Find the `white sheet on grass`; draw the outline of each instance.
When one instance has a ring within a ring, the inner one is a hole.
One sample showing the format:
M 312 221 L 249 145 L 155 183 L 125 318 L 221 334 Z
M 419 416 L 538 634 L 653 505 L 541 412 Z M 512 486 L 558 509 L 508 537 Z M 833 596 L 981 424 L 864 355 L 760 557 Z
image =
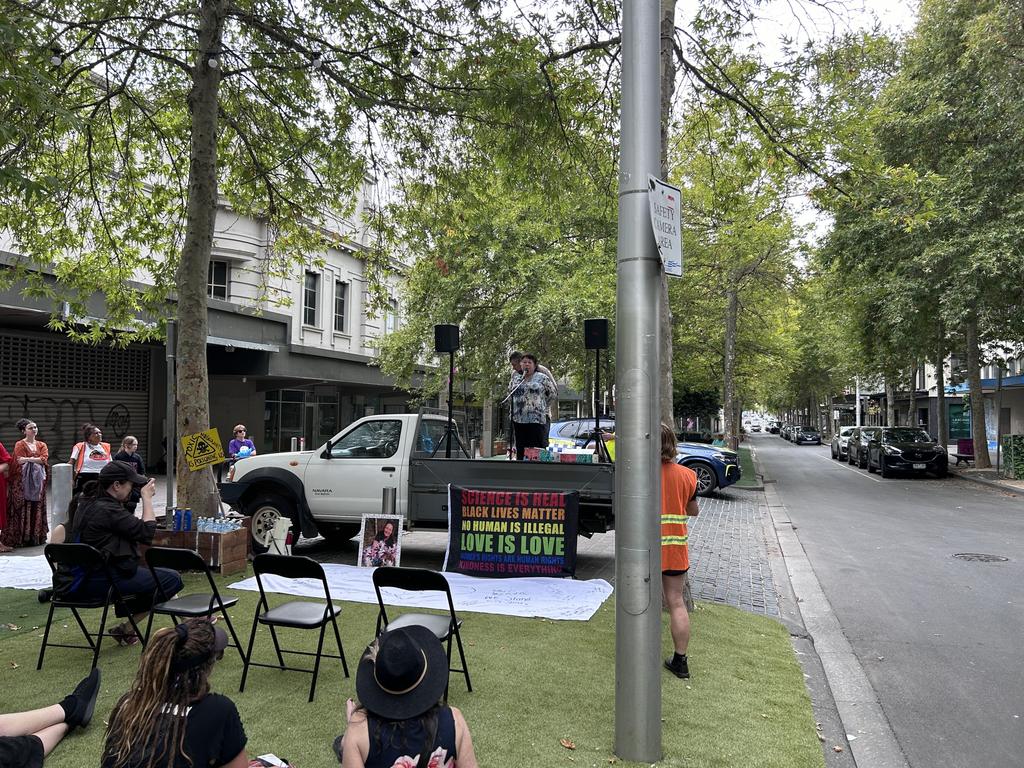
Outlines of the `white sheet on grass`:
M 7 555 L 0 557 L 0 588 L 8 588 L 34 590 L 52 587 L 52 572 L 44 556 L 27 556 Z
M 608 581 L 598 579 L 583 581 L 548 577 L 484 578 L 446 572 L 456 611 L 583 621 L 589 620 L 613 591 Z M 323 564 L 332 600 L 376 604 L 377 600 L 371 579 L 372 569 L 339 564 Z M 387 588 L 383 590 L 386 604 L 406 607 L 448 609 L 444 594 L 408 592 Z M 264 576 L 264 586 L 269 592 L 309 597 L 324 597 L 320 582 L 303 579 L 293 580 L 272 576 Z M 229 588 L 252 591 L 259 591 L 254 577 L 231 584 Z

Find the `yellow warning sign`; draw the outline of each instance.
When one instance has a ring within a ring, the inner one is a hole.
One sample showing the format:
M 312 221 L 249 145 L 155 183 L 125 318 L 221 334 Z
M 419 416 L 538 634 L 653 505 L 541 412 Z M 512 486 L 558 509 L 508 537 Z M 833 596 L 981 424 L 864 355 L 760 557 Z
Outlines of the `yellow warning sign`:
M 225 457 L 217 429 L 212 427 L 211 429 L 182 437 L 181 442 L 183 454 L 190 471 L 195 471 L 224 461 Z

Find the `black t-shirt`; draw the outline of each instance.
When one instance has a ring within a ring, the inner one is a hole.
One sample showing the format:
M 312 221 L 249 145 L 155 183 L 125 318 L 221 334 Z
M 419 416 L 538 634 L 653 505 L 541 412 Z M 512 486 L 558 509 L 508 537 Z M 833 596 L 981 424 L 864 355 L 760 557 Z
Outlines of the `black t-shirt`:
M 192 759 L 191 767 L 183 754 L 177 754 L 174 760 L 160 763 L 158 768 L 206 768 L 226 765 L 244 749 L 247 739 L 236 707 L 230 699 L 220 694 L 210 693 L 188 709 L 183 748 Z M 133 752 L 124 768 L 134 768 L 148 764 L 147 756 Z M 114 768 L 113 758 L 105 754 L 101 768 Z M 165 714 L 163 718 L 173 716 Z

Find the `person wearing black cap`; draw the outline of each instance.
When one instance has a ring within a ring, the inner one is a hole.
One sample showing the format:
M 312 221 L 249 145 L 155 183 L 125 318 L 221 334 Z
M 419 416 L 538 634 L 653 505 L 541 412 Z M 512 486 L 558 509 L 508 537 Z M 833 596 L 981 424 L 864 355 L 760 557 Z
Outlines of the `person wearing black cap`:
M 449 664 L 444 648 L 433 633 L 424 627 L 414 625 L 384 632 L 364 653 L 357 670 L 356 689 L 361 704 L 357 707 L 350 698 L 347 709 L 348 726 L 343 739 L 335 740 L 335 752 L 340 755 L 343 768 L 391 768 L 396 765 L 424 768 L 429 765 L 444 768 L 478 768 L 470 733 L 462 712 L 441 702 L 447 685 Z
M 68 733 L 76 727 L 85 728 L 91 721 L 100 687 L 101 674 L 99 669 L 94 668 L 89 675 L 77 685 L 74 691 L 57 704 L 44 708 L 23 712 L 0 714 L 0 765 L 4 768 L 41 768 L 45 758 Z
M 245 749 L 247 738 L 235 704 L 226 696 L 210 692 L 209 678 L 216 661 L 222 657 L 228 641 L 226 633 L 207 619 L 188 620 L 156 632 L 142 656 L 135 681 L 113 708 L 106 733 L 101 768 L 176 768 L 180 766 L 246 768 L 248 761 Z
M 137 624 L 151 607 L 156 584 L 148 568 L 139 566 L 138 544 L 150 544 L 156 531 L 156 520 L 152 502 L 156 481 L 138 474 L 131 465 L 120 461 L 110 461 L 99 473 L 98 480 L 86 484 L 76 512 L 68 541 L 86 543 L 98 549 L 105 557 L 123 595 L 128 596 Z M 71 572 L 60 569 L 53 576 L 54 592 L 59 595 L 73 594 L 77 597 L 103 599 L 109 589 L 104 573 Z M 157 568 L 156 573 L 167 596 L 175 595 L 183 586 L 180 575 L 174 570 Z M 121 645 L 132 645 L 140 640 L 130 622 L 125 622 L 109 632 Z M 127 511 L 125 504 L 136 487 L 140 490 L 142 509 L 141 519 Z M 126 616 L 126 612 L 119 606 L 117 615 Z

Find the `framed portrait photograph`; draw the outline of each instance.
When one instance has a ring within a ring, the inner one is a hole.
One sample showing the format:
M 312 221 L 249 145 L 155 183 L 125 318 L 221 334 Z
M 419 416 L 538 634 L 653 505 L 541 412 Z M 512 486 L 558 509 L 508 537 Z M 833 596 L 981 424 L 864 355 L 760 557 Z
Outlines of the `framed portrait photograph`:
M 402 527 L 402 517 L 398 515 L 364 514 L 362 520 L 358 566 L 367 567 L 398 566 L 400 562 Z

